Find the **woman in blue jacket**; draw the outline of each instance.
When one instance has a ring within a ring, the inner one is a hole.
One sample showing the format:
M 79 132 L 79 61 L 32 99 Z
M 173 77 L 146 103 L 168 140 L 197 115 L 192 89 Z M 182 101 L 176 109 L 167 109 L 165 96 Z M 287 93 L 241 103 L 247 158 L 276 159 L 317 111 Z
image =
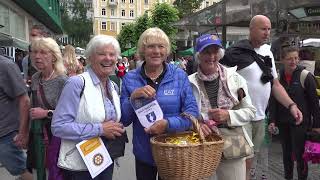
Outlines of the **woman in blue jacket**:
M 170 43 L 167 35 L 160 28 L 149 28 L 141 35 L 138 44 L 138 54 L 144 61 L 143 66 L 127 73 L 123 79 L 122 85 L 121 98 L 120 97 L 122 114 L 121 120 L 124 125 L 128 126 L 133 122 L 133 152 L 135 156 L 136 172 L 137 180 L 156 180 L 157 174 L 157 169 L 152 156 L 150 141 L 151 136 L 168 132 L 184 131 L 190 128 L 191 122 L 180 115 L 183 111 L 197 117 L 198 117 L 198 108 L 186 73 L 181 69 L 173 65 L 164 63 L 170 53 Z M 155 122 L 150 128 L 144 128 L 138 119 L 132 106 L 130 101 L 139 98 L 155 98 L 158 102 L 164 114 L 164 118 Z

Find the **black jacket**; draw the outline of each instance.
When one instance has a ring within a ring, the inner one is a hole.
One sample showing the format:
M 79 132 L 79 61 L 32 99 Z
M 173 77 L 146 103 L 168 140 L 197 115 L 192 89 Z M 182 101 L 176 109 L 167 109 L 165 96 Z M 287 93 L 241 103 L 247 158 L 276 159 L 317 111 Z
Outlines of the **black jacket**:
M 310 72 L 307 76 L 304 83 L 305 88 L 303 88 L 300 82 L 300 75 L 303 67 L 298 66 L 292 74 L 292 78 L 289 84 L 285 81 L 284 68 L 280 69 L 279 80 L 282 85 L 285 89 L 290 97 L 297 105 L 300 110 L 303 114 L 303 121 L 302 125 L 308 127 L 312 127 L 316 128 L 320 127 L 320 115 L 319 100 L 316 93 L 316 82 L 312 74 Z M 289 109 L 288 109 L 275 100 L 274 99 L 270 101 L 270 118 L 271 122 L 279 123 L 284 124 L 294 124 L 295 122 L 294 117 L 290 113 Z M 313 117 L 313 124 L 311 121 L 311 117 Z

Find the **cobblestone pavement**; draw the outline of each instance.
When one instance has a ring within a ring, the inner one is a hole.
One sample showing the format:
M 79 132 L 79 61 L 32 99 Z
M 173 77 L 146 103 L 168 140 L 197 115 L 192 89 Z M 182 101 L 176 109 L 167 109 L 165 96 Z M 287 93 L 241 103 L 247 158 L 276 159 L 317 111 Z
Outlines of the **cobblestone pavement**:
M 275 139 L 270 145 L 262 150 L 263 157 L 266 158 L 266 154 L 270 154 L 268 156 L 267 166 L 263 166 L 263 161 L 259 160 L 256 175 L 256 180 L 266 180 L 261 178 L 262 173 L 266 170 L 267 180 L 286 180 L 283 177 L 283 167 L 282 162 L 281 147 L 278 140 Z M 134 157 L 132 153 L 132 146 L 131 142 L 132 136 L 132 129 L 130 126 L 127 130 L 130 143 L 126 147 L 125 156 L 119 159 L 120 168 L 115 165 L 113 180 L 136 180 L 135 176 L 135 172 Z M 314 164 L 309 164 L 309 176 L 308 180 L 320 180 L 320 165 Z M 9 175 L 7 171 L 3 168 L 0 168 L 0 180 L 14 180 L 15 178 Z M 295 174 L 294 180 L 297 180 L 296 172 Z

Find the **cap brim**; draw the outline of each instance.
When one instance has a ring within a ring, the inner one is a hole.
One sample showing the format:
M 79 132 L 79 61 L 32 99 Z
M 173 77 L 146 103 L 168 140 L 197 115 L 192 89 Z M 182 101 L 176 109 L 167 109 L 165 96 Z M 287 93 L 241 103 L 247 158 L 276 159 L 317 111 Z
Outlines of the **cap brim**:
M 212 42 L 212 43 L 207 44 L 202 47 L 198 50 L 199 53 L 203 51 L 203 50 L 209 46 L 214 45 L 219 46 L 217 47 L 223 48 L 221 44 L 217 44 L 216 42 Z

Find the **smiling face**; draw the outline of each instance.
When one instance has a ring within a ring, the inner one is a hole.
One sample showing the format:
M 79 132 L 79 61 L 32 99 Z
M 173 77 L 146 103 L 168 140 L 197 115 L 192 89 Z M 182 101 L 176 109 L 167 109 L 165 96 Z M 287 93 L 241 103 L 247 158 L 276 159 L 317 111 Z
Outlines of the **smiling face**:
M 166 48 L 164 44 L 158 43 L 152 43 L 145 46 L 145 58 L 146 64 L 147 66 L 151 66 L 155 67 L 157 66 L 161 66 L 164 61 L 166 60 L 167 56 Z
M 216 45 L 211 45 L 207 47 L 202 51 L 200 52 L 198 57 L 199 59 L 199 66 L 202 72 L 207 75 L 212 74 L 215 72 L 216 72 L 218 63 L 221 58 L 220 55 L 220 47 Z
M 281 60 L 284 66 L 286 72 L 290 72 L 292 73 L 297 67 L 297 65 L 299 61 L 299 55 L 298 51 L 293 51 L 286 53 L 286 54 Z
M 91 67 L 92 69 L 99 78 L 100 80 L 105 79 L 114 71 L 115 65 L 117 61 L 117 56 L 115 48 L 111 45 L 110 44 L 108 45 L 104 45 L 96 48 L 96 51 L 92 53 L 94 54 L 91 57 L 90 55 Z

